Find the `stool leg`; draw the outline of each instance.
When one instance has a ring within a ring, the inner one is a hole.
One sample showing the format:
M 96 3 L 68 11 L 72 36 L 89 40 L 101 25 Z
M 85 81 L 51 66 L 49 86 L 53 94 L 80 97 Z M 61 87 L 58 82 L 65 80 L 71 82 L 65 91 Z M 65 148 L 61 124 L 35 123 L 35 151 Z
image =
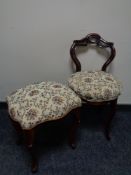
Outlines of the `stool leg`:
M 34 136 L 35 132 L 34 133 L 35 129 L 30 129 L 32 130 L 24 130 L 25 135 L 26 139 L 26 145 L 28 149 L 31 156 L 31 171 L 34 173 L 38 171 L 38 163 L 35 155 L 34 144 L 34 138 L 35 134 Z
M 17 133 L 17 135 L 18 137 L 16 142 L 18 146 L 19 145 L 22 143 L 23 143 L 23 131 L 19 123 L 15 121 L 10 118 L 13 125 Z
M 69 144 L 72 148 L 73 149 L 77 148 L 76 147 L 76 135 L 77 129 L 80 123 L 80 108 L 76 108 L 76 110 L 75 108 L 73 112 L 75 115 L 75 121 L 74 121 L 72 126 L 71 127 L 69 137 Z
M 111 123 L 114 116 L 115 116 L 117 103 L 117 99 L 116 99 L 110 102 L 110 109 L 109 116 L 106 122 L 105 129 L 105 135 L 108 141 L 109 140 L 111 139 L 110 135 Z

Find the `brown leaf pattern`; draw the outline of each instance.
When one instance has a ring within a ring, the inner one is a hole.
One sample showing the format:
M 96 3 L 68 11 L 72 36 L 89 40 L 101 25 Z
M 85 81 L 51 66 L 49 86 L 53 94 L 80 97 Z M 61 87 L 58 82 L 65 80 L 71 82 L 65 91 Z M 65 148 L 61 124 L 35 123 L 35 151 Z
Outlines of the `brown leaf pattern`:
M 69 87 L 72 89 L 83 99 L 94 102 L 99 102 L 111 100 L 115 99 L 120 95 L 121 91 L 121 84 L 110 74 L 103 71 L 91 71 L 89 72 L 85 71 L 81 71 L 83 72 L 79 72 L 72 74 L 73 75 L 69 78 L 68 83 Z
M 27 86 L 24 88 L 19 89 L 14 93 L 8 96 L 7 95 L 7 100 L 9 113 L 12 119 L 20 123 L 21 127 L 24 129 L 30 129 L 36 126 L 41 123 L 52 120 L 56 120 L 61 118 L 68 114 L 70 111 L 76 108 L 81 106 L 81 100 L 75 93 L 75 92 L 68 87 L 62 84 L 54 82 L 43 82 L 39 83 L 33 84 Z

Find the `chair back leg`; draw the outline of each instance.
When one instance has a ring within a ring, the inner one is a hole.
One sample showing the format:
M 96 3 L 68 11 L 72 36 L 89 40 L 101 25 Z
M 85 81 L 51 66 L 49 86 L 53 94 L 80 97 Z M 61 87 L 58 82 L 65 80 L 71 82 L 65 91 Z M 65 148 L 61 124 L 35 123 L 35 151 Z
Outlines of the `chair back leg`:
M 111 123 L 113 119 L 114 115 L 115 117 L 117 103 L 117 99 L 110 101 L 110 109 L 109 114 L 106 121 L 105 128 L 105 135 L 108 141 L 109 140 L 111 139 L 110 135 Z
M 69 139 L 69 144 L 72 148 L 73 149 L 77 148 L 76 147 L 76 135 L 77 129 L 80 123 L 80 108 L 77 108 L 73 110 L 73 114 L 75 115 L 75 120 L 72 125 L 70 130 Z

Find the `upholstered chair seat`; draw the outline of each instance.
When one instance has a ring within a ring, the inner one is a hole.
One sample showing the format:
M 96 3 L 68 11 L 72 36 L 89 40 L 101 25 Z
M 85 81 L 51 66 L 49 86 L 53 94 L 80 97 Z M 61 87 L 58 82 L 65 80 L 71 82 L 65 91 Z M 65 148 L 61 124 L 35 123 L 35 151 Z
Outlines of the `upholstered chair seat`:
M 13 93 L 8 96 L 7 97 L 8 109 L 9 115 L 14 126 L 19 136 L 18 143 L 19 141 L 20 144 L 23 137 L 23 133 L 25 138 L 26 139 L 24 139 L 31 155 L 32 165 L 31 163 L 31 168 L 32 172 L 36 172 L 38 169 L 38 164 L 35 153 L 34 148 L 34 142 L 35 132 L 37 128 L 37 125 L 44 123 L 48 121 L 52 121 L 64 118 L 68 113 L 73 114 L 75 114 L 75 119 L 71 125 L 69 135 L 69 142 L 72 148 L 75 148 L 75 135 L 78 124 L 79 126 L 80 120 L 80 114 L 79 116 L 80 111 L 81 101 L 80 97 L 77 96 L 75 92 L 68 87 L 62 84 L 55 82 L 42 82 L 40 83 L 27 85 L 26 87 L 17 90 Z M 73 115 L 69 115 L 67 116 L 71 116 Z
M 120 82 L 115 79 L 112 75 L 103 71 L 81 71 L 83 72 L 79 72 L 72 74 L 68 81 L 70 89 L 71 88 L 83 99 L 87 101 L 96 102 L 108 101 L 116 99 L 119 96 L 121 92 L 121 87 Z

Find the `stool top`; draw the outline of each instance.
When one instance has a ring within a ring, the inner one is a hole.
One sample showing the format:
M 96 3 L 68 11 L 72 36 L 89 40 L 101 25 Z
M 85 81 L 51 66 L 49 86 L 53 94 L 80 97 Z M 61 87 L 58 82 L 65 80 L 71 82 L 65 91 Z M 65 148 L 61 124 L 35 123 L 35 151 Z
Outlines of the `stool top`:
M 54 82 L 42 82 L 40 83 L 27 85 L 26 87 L 17 90 L 13 93 L 11 95 L 7 96 L 8 109 L 10 116 L 13 120 L 17 122 L 21 125 L 22 129 L 30 129 L 38 125 L 47 121 L 56 120 L 61 118 L 65 116 L 72 110 L 76 108 L 81 106 L 81 99 L 68 87 L 60 83 Z

